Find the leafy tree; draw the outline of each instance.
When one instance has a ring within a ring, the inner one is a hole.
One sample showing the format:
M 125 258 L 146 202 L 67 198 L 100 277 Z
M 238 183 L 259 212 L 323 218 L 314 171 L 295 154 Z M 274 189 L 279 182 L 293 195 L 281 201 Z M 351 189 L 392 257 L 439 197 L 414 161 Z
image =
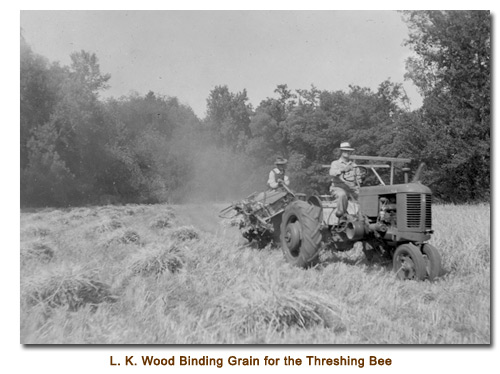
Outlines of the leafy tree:
M 114 162 L 109 166 L 110 170 L 105 173 L 101 183 L 108 186 L 107 193 L 118 195 L 123 201 L 152 202 L 180 200 L 189 192 L 186 185 L 193 176 L 194 170 L 192 150 L 201 148 L 199 141 L 203 134 L 199 134 L 201 127 L 200 122 L 191 109 L 180 104 L 175 97 L 166 97 L 150 92 L 144 96 L 134 94 L 118 99 L 107 100 L 106 110 L 115 121 L 117 128 L 112 147 L 110 147 Z M 118 186 L 113 194 L 114 186 Z
M 252 109 L 251 105 L 247 103 L 248 99 L 246 90 L 235 94 L 229 91 L 228 86 L 216 86 L 210 93 L 207 102 L 207 114 L 205 120 L 213 139 L 220 145 L 225 146 L 230 146 L 235 150 L 244 151 L 250 133 L 250 116 L 252 113 Z
M 75 52 L 70 55 L 71 61 L 71 67 L 72 71 L 71 74 L 73 80 L 79 83 L 79 86 L 90 95 L 97 96 L 99 91 L 109 88 L 107 81 L 111 78 L 110 74 L 101 75 L 100 68 L 98 60 L 95 54 L 83 50 L 79 52 Z
M 54 71 L 59 67 L 55 66 L 51 67 L 48 60 L 32 51 L 31 47 L 27 43 L 21 34 L 20 45 L 20 139 L 21 163 L 21 169 L 24 169 L 28 163 L 28 151 L 27 144 L 33 130 L 42 125 L 48 121 L 52 112 L 57 99 L 57 87 L 59 83 L 58 75 Z
M 413 130 L 403 142 L 401 148 L 408 146 L 416 135 L 422 140 L 422 148 L 418 154 L 429 166 L 434 189 L 440 197 L 448 200 L 459 201 L 478 200 L 489 198 L 490 182 L 490 39 L 491 21 L 489 11 L 409 11 L 402 14 L 410 29 L 409 37 L 406 43 L 416 52 L 416 56 L 407 61 L 408 77 L 414 81 L 424 98 L 424 104 L 420 111 L 421 127 L 413 126 L 418 135 Z
M 57 152 L 78 181 L 80 199 L 85 200 L 96 192 L 96 178 L 106 170 L 107 154 L 105 150 L 107 141 L 113 136 L 112 128 L 105 123 L 105 111 L 102 104 L 98 99 L 99 91 L 106 88 L 106 83 L 110 75 L 101 75 L 95 55 L 82 51 L 71 55 L 72 65 L 67 69 L 67 73 L 60 88 L 58 101 L 51 116 L 51 122 L 58 132 L 55 147 Z
M 490 35 L 491 21 L 489 11 L 412 11 L 403 13 L 410 29 L 409 39 L 405 42 L 417 53 L 418 57 L 411 58 L 407 61 L 408 75 L 418 86 L 426 97 L 438 90 L 446 90 L 457 102 L 458 106 L 476 110 L 483 115 L 489 113 L 490 93 L 490 48 L 491 40 Z
M 338 147 L 342 141 L 348 141 L 355 146 L 358 154 L 394 156 L 392 147 L 397 120 L 400 115 L 405 112 L 404 105 L 406 97 L 400 85 L 386 81 L 381 83 L 377 92 L 373 92 L 369 89 L 356 86 L 351 86 L 349 92 L 336 91 L 338 92 L 318 91 L 314 86 L 309 90 L 297 90 L 300 96 L 299 103 L 290 113 L 285 123 L 289 141 L 291 163 L 290 167 L 294 178 L 305 192 L 326 193 L 329 183 L 329 177 L 326 169 L 322 169 L 321 165 L 330 163 L 339 156 Z M 301 161 L 297 164 L 293 163 L 296 159 Z
M 21 201 L 26 205 L 68 205 L 74 197 L 75 185 L 75 177 L 68 168 L 55 149 L 55 145 L 57 137 L 57 131 L 51 122 L 34 129 L 33 134 L 27 144 L 29 163 L 26 168 L 21 170 Z
M 289 90 L 286 84 L 276 86 L 278 87 L 273 91 L 278 94 L 278 98 L 268 98 L 262 101 L 257 108 L 255 114 L 252 118 L 250 123 L 251 137 L 248 147 L 247 152 L 254 157 L 260 164 L 271 164 L 276 156 L 288 157 L 289 155 L 287 132 L 285 122 L 289 114 L 293 109 L 296 104 L 296 95 Z

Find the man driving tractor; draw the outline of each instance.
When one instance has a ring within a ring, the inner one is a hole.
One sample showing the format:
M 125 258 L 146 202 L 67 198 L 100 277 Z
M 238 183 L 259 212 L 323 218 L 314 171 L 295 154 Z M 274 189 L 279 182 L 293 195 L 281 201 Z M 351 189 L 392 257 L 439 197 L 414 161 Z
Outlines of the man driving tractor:
M 341 155 L 339 159 L 332 162 L 331 164 L 329 173 L 332 178 L 332 183 L 330 187 L 330 191 L 337 204 L 336 216 L 340 218 L 347 212 L 348 200 L 349 197 L 357 202 L 362 177 L 358 171 L 356 163 L 352 160 L 350 158 L 354 150 L 351 146 L 349 142 L 341 142 L 340 147 Z

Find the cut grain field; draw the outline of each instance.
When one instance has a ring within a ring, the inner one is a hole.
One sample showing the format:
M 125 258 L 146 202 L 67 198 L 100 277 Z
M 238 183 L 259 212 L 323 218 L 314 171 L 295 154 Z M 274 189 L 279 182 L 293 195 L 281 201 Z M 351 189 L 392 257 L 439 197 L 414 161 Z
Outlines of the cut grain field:
M 431 242 L 442 254 L 444 272 L 436 282 L 398 281 L 390 270 L 390 264 L 378 262 L 368 263 L 359 248 L 343 254 L 321 253 L 321 265 L 304 271 L 286 264 L 279 249 L 238 247 L 239 232 L 216 217 L 223 204 L 200 205 L 141 205 L 86 207 L 60 210 L 50 209 L 21 213 L 21 343 L 28 344 L 490 344 L 490 205 L 438 205 L 433 207 L 434 234 Z

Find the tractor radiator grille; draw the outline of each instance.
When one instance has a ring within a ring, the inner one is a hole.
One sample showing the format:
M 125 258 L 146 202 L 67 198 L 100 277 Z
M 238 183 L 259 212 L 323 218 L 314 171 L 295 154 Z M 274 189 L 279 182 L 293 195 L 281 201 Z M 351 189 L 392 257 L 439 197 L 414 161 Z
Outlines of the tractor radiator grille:
M 421 228 L 422 223 L 424 223 L 426 229 L 430 229 L 432 226 L 432 201 L 431 194 L 425 194 L 425 202 L 423 201 L 424 195 L 418 194 L 407 194 L 407 228 Z M 424 215 L 425 222 L 421 222 Z
M 425 215 L 425 228 L 427 229 L 431 229 L 432 227 L 432 199 L 431 194 L 426 194 L 426 198 Z
M 407 228 L 419 228 L 421 220 L 421 194 L 407 194 Z

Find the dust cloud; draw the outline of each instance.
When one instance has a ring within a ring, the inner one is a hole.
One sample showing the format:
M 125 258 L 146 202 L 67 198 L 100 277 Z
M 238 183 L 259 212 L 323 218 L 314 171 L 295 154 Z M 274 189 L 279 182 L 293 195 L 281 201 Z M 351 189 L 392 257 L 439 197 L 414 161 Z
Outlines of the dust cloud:
M 220 203 L 242 199 L 254 192 L 266 189 L 267 174 L 272 166 L 266 165 L 259 165 L 253 158 L 226 148 L 222 148 L 211 145 L 204 145 L 196 151 L 191 159 L 191 178 L 188 185 L 188 190 L 183 200 L 186 203 L 198 203 L 207 202 Z

